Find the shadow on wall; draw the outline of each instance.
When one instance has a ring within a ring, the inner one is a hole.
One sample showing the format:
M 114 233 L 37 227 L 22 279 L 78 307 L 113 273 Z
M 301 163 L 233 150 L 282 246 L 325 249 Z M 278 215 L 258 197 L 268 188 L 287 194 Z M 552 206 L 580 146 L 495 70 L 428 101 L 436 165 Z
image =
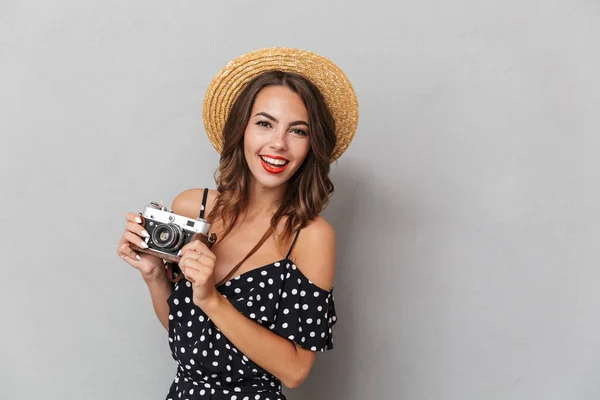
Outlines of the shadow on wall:
M 374 365 L 364 358 L 364 353 L 359 347 L 356 327 L 366 321 L 360 312 L 365 307 L 360 307 L 359 301 L 363 301 L 367 294 L 359 291 L 363 284 L 356 283 L 358 279 L 364 279 L 359 271 L 362 263 L 355 258 L 365 244 L 364 224 L 372 210 L 369 207 L 374 191 L 369 185 L 367 176 L 361 175 L 360 165 L 349 163 L 340 168 L 332 169 L 332 179 L 336 188 L 330 203 L 323 215 L 336 230 L 337 248 L 336 271 L 334 291 L 338 321 L 334 328 L 334 349 L 319 354 L 310 375 L 301 387 L 293 390 L 285 390 L 286 397 L 290 400 L 310 399 L 319 400 L 328 400 L 358 398 L 355 390 L 356 379 L 364 370 L 364 365 Z M 381 191 L 377 196 L 386 196 Z M 378 215 L 385 210 L 377 210 Z

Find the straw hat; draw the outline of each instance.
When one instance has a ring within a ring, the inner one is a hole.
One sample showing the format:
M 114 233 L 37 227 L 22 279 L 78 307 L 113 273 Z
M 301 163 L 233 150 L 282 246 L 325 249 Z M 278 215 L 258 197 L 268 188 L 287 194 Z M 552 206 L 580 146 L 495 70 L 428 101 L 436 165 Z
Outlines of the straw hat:
M 315 53 L 300 49 L 290 48 L 273 47 L 256 50 L 242 55 L 229 62 L 213 79 L 207 90 L 203 106 L 203 116 L 205 128 L 209 139 L 216 150 L 221 153 L 223 146 L 223 129 L 232 105 L 246 84 L 261 73 L 272 70 L 296 73 L 308 79 L 319 88 L 336 123 L 336 145 L 332 154 L 331 162 L 335 161 L 348 147 L 356 132 L 358 121 L 358 101 L 352 86 L 343 71 L 331 61 Z

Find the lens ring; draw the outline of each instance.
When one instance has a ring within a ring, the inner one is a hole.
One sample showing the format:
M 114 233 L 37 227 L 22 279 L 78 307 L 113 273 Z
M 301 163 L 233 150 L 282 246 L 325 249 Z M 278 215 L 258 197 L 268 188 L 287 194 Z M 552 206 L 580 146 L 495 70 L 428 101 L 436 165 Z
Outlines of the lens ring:
M 171 224 L 160 224 L 153 229 L 151 237 L 155 246 L 159 248 L 167 251 L 177 249 L 180 245 L 182 243 L 183 237 L 181 228 L 177 225 Z

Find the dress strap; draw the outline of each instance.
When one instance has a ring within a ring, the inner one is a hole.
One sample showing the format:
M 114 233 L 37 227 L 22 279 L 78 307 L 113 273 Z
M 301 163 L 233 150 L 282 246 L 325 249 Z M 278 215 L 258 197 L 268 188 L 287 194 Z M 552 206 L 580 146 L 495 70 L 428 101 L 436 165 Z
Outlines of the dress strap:
M 204 215 L 205 211 L 207 198 L 208 194 L 208 190 L 206 187 L 204 190 L 203 196 L 199 218 L 204 219 Z
M 245 261 L 259 249 L 269 237 L 272 233 L 272 229 L 270 226 L 266 231 L 263 236 L 258 242 L 241 261 L 232 268 L 227 275 L 218 282 L 216 286 L 220 286 L 229 280 Z
M 300 232 L 300 230 L 299 229 L 296 233 L 296 234 L 288 252 L 286 256 L 286 258 L 290 258 L 289 257 L 295 244 L 297 239 Z

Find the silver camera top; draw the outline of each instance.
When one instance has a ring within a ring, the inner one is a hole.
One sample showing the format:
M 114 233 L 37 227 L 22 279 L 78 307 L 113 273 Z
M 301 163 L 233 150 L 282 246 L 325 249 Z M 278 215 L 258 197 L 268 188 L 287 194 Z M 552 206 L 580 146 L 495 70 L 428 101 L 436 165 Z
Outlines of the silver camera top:
M 161 206 L 160 203 L 154 202 L 150 202 L 148 206 L 148 207 L 153 208 L 164 211 L 171 212 L 173 211 L 169 209 L 165 206 Z
M 200 218 L 192 219 L 173 213 L 173 211 L 164 206 L 161 207 L 158 203 L 152 202 L 143 208 L 142 216 L 146 219 L 150 219 L 160 223 L 177 225 L 189 231 L 198 232 L 208 235 L 210 230 L 210 223 L 204 219 Z

